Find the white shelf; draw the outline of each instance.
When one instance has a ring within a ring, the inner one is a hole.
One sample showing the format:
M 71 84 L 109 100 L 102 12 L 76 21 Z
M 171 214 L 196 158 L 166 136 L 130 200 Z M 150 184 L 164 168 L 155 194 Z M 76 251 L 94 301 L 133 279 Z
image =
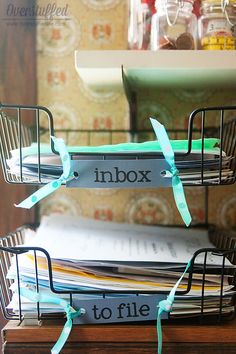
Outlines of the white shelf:
M 75 51 L 75 66 L 78 73 L 82 80 L 92 89 L 102 89 L 106 88 L 114 90 L 122 88 L 122 66 L 127 77 L 133 88 L 148 87 L 181 87 L 185 88 L 214 87 L 236 87 L 236 51 L 173 51 L 161 50 L 156 52 L 150 51 L 113 50 L 105 51 Z

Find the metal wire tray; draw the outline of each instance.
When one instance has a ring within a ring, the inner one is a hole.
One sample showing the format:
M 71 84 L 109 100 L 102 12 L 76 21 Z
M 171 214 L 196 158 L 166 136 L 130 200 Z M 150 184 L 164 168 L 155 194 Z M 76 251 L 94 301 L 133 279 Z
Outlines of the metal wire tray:
M 193 316 L 204 323 L 208 319 L 220 322 L 225 319 L 232 319 L 235 315 L 235 310 L 226 312 L 228 306 L 235 307 L 236 301 L 236 296 L 233 292 L 231 295 L 223 294 L 223 287 L 225 276 L 230 275 L 231 283 L 233 286 L 232 291 L 236 291 L 236 275 L 235 268 L 226 268 L 225 263 L 226 257 L 234 264 L 236 264 L 236 234 L 231 231 L 218 229 L 212 226 L 208 230 L 210 240 L 215 244 L 216 248 L 199 249 L 193 256 L 191 265 L 188 272 L 188 280 L 186 289 L 177 291 L 176 295 L 181 295 L 188 294 L 192 287 L 192 282 L 194 274 L 201 273 L 201 294 L 200 301 L 201 305 L 199 311 Z M 24 253 L 31 252 L 34 258 L 34 268 L 35 290 L 39 292 L 38 267 L 38 254 L 42 252 L 46 258 L 48 277 L 48 286 L 52 292 L 56 294 L 67 295 L 72 306 L 74 298 L 77 294 L 101 294 L 105 300 L 110 293 L 120 294 L 116 291 L 107 291 L 103 290 L 95 291 L 74 290 L 66 289 L 62 291 L 58 289 L 54 282 L 53 263 L 47 251 L 41 248 L 35 247 L 24 247 L 25 232 L 29 228 L 35 229 L 36 225 L 31 226 L 27 225 L 18 229 L 14 232 L 0 239 L 0 252 L 1 256 L 0 275 L 1 280 L 0 297 L 0 302 L 2 311 L 6 319 L 23 321 L 25 315 L 19 295 L 19 308 L 16 314 L 6 308 L 11 301 L 13 293 L 11 289 L 12 281 L 6 278 L 8 271 L 12 263 L 13 254 L 16 258 L 17 273 L 16 282 L 19 294 L 21 283 L 21 271 L 18 260 L 19 256 Z M 208 271 L 208 266 L 206 263 L 207 257 L 211 254 L 217 255 L 221 261 L 221 266 L 219 266 L 220 286 L 220 292 L 214 296 L 218 304 L 217 313 L 206 315 L 206 301 L 207 297 L 205 291 L 206 283 L 205 276 Z M 43 320 L 55 318 L 59 314 L 43 313 L 40 303 L 37 303 L 37 320 Z M 122 294 L 132 294 L 136 295 L 143 294 L 164 294 L 168 292 L 138 291 L 122 291 Z M 201 254 L 204 260 L 202 267 L 197 266 L 196 259 Z M 227 298 L 230 300 L 225 302 L 223 298 Z M 169 319 L 173 318 L 171 313 Z
M 128 137 L 128 141 L 139 141 L 145 138 L 154 138 L 154 134 L 149 130 L 139 130 L 131 126 L 129 130 L 104 130 L 96 131 L 92 130 L 68 129 L 54 130 L 54 120 L 52 114 L 47 108 L 40 106 L 34 106 L 12 105 L 0 104 L 0 151 L 4 177 L 8 183 L 27 184 L 36 185 L 43 184 L 41 169 L 41 143 L 47 135 L 51 145 L 52 152 L 57 154 L 52 140 L 50 140 L 50 136 L 63 134 L 69 140 L 70 134 L 76 134 L 86 136 L 88 146 L 91 142 L 91 136 L 94 134 L 107 134 L 109 144 L 113 143 L 113 138 L 118 134 Z M 188 142 L 188 148 L 186 152 L 175 154 L 179 157 L 187 157 L 191 152 L 193 138 L 197 138 L 202 140 L 202 146 L 200 160 L 200 182 L 197 184 L 188 180 L 184 185 L 191 186 L 198 186 L 223 185 L 234 184 L 236 176 L 236 106 L 219 106 L 215 107 L 201 108 L 195 110 L 190 114 L 189 119 L 188 130 L 178 129 L 170 129 L 168 132 L 171 137 L 176 138 L 187 136 Z M 84 153 L 74 154 L 70 153 L 71 160 L 118 160 L 127 159 L 136 161 L 150 159 L 164 159 L 162 153 L 131 153 L 133 154 L 121 153 L 117 154 L 111 153 Z M 220 139 L 219 147 L 220 151 L 219 155 L 216 159 L 217 163 L 216 176 L 213 178 L 207 176 L 207 171 L 205 171 L 206 161 L 204 153 L 204 139 L 207 137 L 214 137 Z M 37 144 L 37 172 L 34 178 L 24 176 L 23 169 L 23 147 L 27 147 L 34 142 Z M 10 172 L 8 166 L 7 160 L 11 157 L 11 150 L 19 149 L 19 172 L 17 175 Z M 228 173 L 226 177 L 223 173 L 223 151 L 226 155 L 231 157 L 227 165 Z M 41 125 L 42 121 L 46 120 L 46 124 Z M 76 170 L 73 177 L 77 177 Z

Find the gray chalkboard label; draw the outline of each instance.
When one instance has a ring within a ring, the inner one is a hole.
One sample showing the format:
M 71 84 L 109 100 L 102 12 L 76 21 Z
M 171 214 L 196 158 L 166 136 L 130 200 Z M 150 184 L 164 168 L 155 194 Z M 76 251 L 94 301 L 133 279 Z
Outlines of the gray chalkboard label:
M 72 160 L 72 168 L 75 178 L 67 182 L 67 187 L 88 188 L 140 188 L 163 187 L 167 187 L 171 186 L 171 178 L 163 177 L 162 172 L 169 169 L 169 166 L 164 159 L 154 159 L 134 160 L 124 159 L 122 160 Z
M 91 323 L 109 323 L 139 321 L 156 320 L 157 316 L 158 308 L 157 306 L 160 300 L 166 299 L 166 294 L 158 294 L 156 295 L 144 295 L 134 296 L 136 295 L 113 297 L 109 297 L 93 299 L 78 299 L 73 301 L 73 305 L 75 309 L 81 308 L 85 308 L 85 314 L 80 317 L 76 318 L 73 322 L 82 324 Z M 162 318 L 168 318 L 168 314 L 164 312 Z

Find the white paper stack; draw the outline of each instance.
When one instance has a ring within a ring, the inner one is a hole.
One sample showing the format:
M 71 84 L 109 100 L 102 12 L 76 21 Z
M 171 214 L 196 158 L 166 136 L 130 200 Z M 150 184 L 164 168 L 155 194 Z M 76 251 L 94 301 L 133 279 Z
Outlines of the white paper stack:
M 171 227 L 163 227 L 136 225 L 98 221 L 77 217 L 58 215 L 52 215 L 43 218 L 41 224 L 36 232 L 27 231 L 24 247 L 41 247 L 48 252 L 52 260 L 53 282 L 54 288 L 62 292 L 63 298 L 63 291 L 84 291 L 83 293 L 72 297 L 80 302 L 81 298 L 86 299 L 101 299 L 105 291 L 117 291 L 112 297 L 120 296 L 125 290 L 133 291 L 133 295 L 126 294 L 121 296 L 135 296 L 136 292 L 152 291 L 157 294 L 164 291 L 168 293 L 182 274 L 187 264 L 195 252 L 202 248 L 214 248 L 213 244 L 208 240 L 208 231 L 200 229 L 190 229 Z M 233 311 L 231 296 L 234 292 L 231 275 L 225 275 L 222 282 L 221 274 L 222 258 L 209 252 L 206 261 L 207 266 L 204 278 L 204 312 L 213 313 L 219 310 L 219 296 L 222 288 L 224 311 Z M 202 287 L 203 281 L 202 269 L 204 260 L 204 253 L 196 257 L 190 291 L 186 294 L 177 296 L 171 313 L 176 316 L 193 315 L 198 314 L 201 308 Z M 21 286 L 35 290 L 35 261 L 32 251 L 19 256 L 19 262 Z M 38 279 L 41 291 L 49 291 L 49 277 L 47 261 L 43 252 L 37 251 Z M 190 274 L 187 273 L 177 290 L 186 291 Z M 22 299 L 25 311 L 31 311 L 36 306 L 26 299 Z M 16 267 L 14 262 L 8 273 L 8 278 L 15 279 L 16 275 Z M 14 296 L 9 307 L 16 311 L 18 307 L 18 297 Z M 42 304 L 47 312 L 52 312 L 59 309 L 49 304 Z M 226 258 L 225 267 L 235 268 Z M 87 290 L 99 292 L 100 294 L 87 294 Z M 12 291 L 16 292 L 14 285 Z

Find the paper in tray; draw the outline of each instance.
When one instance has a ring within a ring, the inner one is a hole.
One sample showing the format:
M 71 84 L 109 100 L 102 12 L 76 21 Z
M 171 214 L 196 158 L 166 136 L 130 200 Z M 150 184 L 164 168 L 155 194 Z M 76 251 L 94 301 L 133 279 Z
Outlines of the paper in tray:
M 90 151 L 90 155 L 72 155 L 72 168 L 78 178 L 73 179 L 67 183 L 67 187 L 104 188 L 139 188 L 163 186 L 170 186 L 171 182 L 170 178 L 164 178 L 161 172 L 167 169 L 168 165 L 161 154 L 157 155 L 151 155 L 147 158 L 143 153 L 153 153 L 152 150 L 140 150 L 140 148 L 135 150 L 135 146 L 152 146 L 158 142 L 146 142 L 148 143 L 134 144 L 129 144 L 134 147 L 128 151 L 128 144 L 110 145 L 111 151 L 116 151 L 116 156 L 100 160 L 99 156 L 93 155 L 93 152 L 108 151 L 108 146 L 92 147 L 78 147 L 68 148 L 76 153 Z M 30 147 L 23 149 L 22 154 L 24 157 L 22 163 L 22 172 L 24 176 L 37 178 L 39 174 L 44 183 L 60 176 L 63 172 L 60 157 L 51 153 L 49 155 L 50 147 L 46 145 L 43 145 L 40 157 L 40 167 L 39 164 L 39 158 L 36 153 L 38 147 L 34 144 Z M 190 171 L 200 171 L 203 165 L 201 152 L 199 148 L 201 141 L 193 141 L 193 149 L 190 155 L 182 156 L 176 155 L 176 166 L 180 171 L 180 178 L 185 170 Z M 208 148 L 204 152 L 204 174 L 213 169 L 219 170 L 219 148 L 215 146 L 218 139 L 207 139 L 204 143 Z M 20 176 L 19 151 L 12 151 L 12 158 L 7 161 L 10 173 Z M 187 147 L 187 141 L 173 141 L 172 143 L 180 154 L 184 151 L 177 148 Z M 227 166 L 231 157 L 226 157 L 223 152 L 222 167 Z M 128 152 L 133 151 L 139 156 L 138 161 L 136 156 L 130 155 L 119 155 L 119 153 L 124 151 Z M 191 181 L 191 174 L 185 176 L 184 181 Z M 150 171 L 148 172 L 141 172 L 146 174 L 147 178 L 143 178 L 139 171 Z M 127 150 L 122 150 L 122 145 L 126 146 Z M 104 174 L 107 170 L 106 179 Z M 127 159 L 130 161 L 127 166 Z M 128 178 L 124 179 L 125 174 Z

